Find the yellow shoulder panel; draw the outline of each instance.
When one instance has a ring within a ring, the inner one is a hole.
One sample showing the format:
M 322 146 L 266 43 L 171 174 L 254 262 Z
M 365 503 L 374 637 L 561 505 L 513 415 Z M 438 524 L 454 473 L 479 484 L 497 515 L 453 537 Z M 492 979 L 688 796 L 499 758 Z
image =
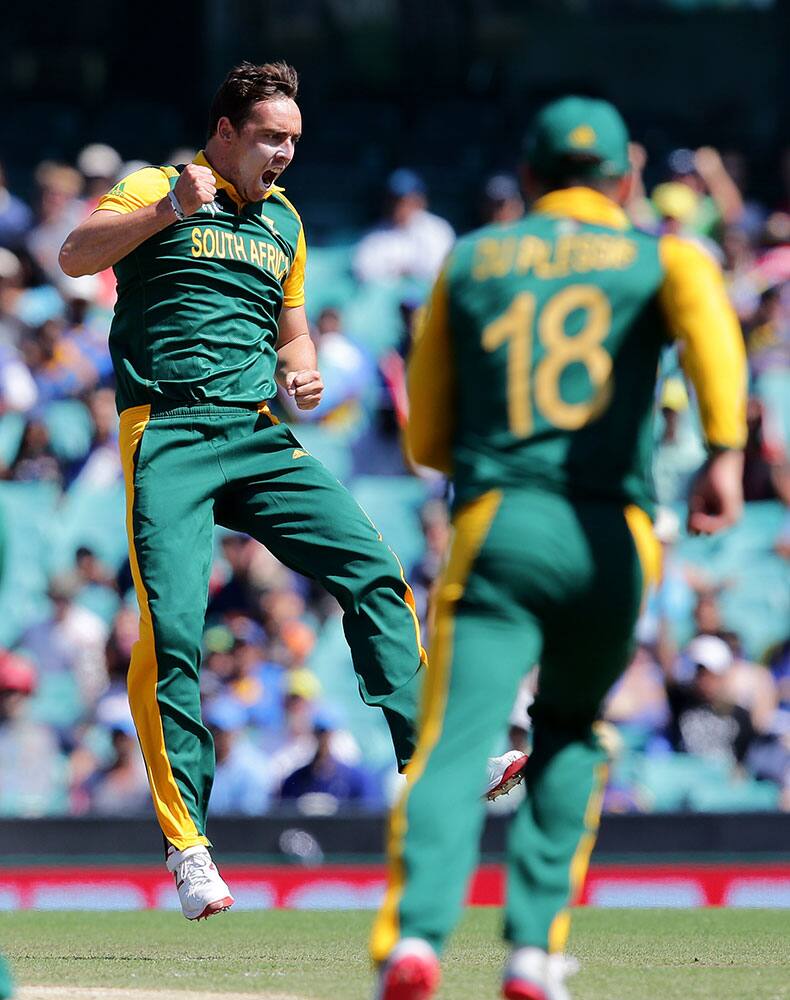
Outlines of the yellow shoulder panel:
M 144 167 L 134 172 L 121 180 L 106 194 L 99 201 L 96 210 L 107 210 L 122 214 L 128 213 L 157 202 L 167 195 L 170 189 L 169 178 L 174 172 L 172 168 Z
M 306 260 L 306 245 L 303 227 L 300 225 L 295 257 L 287 276 L 283 282 L 283 289 L 284 293 L 283 306 L 288 307 L 303 305 L 305 301 L 305 293 L 304 288 Z
M 741 449 L 746 441 L 746 418 L 747 369 L 744 341 L 738 320 L 728 298 L 721 270 L 715 261 L 700 247 L 675 235 L 661 237 L 659 248 L 665 274 L 659 293 L 659 301 L 671 333 L 681 343 L 681 362 L 696 391 L 702 424 L 708 445 Z
M 406 432 L 406 442 L 414 462 L 450 474 L 452 465 L 452 446 L 455 424 L 456 381 L 448 320 L 448 290 L 444 271 L 434 286 L 429 303 L 418 323 L 408 365 L 409 417 Z

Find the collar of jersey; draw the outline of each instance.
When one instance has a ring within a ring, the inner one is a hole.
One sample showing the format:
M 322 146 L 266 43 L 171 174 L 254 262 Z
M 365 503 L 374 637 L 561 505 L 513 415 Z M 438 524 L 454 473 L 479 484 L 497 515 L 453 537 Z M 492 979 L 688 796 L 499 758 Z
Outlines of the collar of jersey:
M 193 159 L 193 163 L 210 168 L 215 175 L 217 189 L 225 191 L 238 208 L 243 207 L 246 203 L 237 192 L 233 184 L 222 177 L 207 159 L 203 150 L 200 150 Z M 272 185 L 264 196 L 263 201 L 267 199 L 274 193 L 283 191 L 285 189 L 276 185 Z
M 574 218 L 579 221 L 621 229 L 629 228 L 630 224 L 628 217 L 621 207 L 604 195 L 590 188 L 580 186 L 549 192 L 533 204 L 532 211 L 536 213 Z

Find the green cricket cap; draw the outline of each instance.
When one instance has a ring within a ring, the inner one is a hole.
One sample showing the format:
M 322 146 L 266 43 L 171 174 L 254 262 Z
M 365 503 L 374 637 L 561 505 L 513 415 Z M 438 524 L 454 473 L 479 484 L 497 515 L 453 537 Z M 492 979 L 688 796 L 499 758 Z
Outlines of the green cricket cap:
M 628 145 L 629 137 L 625 122 L 615 107 L 606 101 L 576 96 L 568 96 L 549 103 L 538 112 L 526 136 L 524 150 L 528 164 L 541 177 L 560 177 L 570 174 L 600 178 L 624 176 L 629 170 Z

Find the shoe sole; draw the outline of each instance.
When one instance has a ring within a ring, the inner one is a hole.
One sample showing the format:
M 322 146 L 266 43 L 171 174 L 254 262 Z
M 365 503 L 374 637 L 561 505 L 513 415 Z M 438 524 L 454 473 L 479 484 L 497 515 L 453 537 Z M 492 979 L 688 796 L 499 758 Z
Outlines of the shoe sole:
M 506 1000 L 549 1000 L 544 990 L 535 984 L 520 980 L 508 980 L 503 984 L 502 995 Z
M 405 956 L 385 971 L 379 994 L 377 1000 L 431 1000 L 438 986 L 440 975 L 438 964 L 435 965 L 415 956 Z
M 234 897 L 228 896 L 208 904 L 200 914 L 194 917 L 188 917 L 189 920 L 199 921 L 229 910 L 235 902 Z
M 506 794 L 523 781 L 524 775 L 524 771 L 527 761 L 519 759 L 511 763 L 506 769 L 499 784 L 486 793 L 485 798 L 491 802 L 500 796 Z

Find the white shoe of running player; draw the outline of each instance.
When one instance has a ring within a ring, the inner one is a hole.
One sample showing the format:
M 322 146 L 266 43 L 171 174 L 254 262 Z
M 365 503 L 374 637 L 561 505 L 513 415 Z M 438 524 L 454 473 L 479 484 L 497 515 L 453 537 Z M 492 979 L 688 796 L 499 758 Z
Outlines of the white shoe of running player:
M 502 996 L 508 1000 L 572 1000 L 563 980 L 579 971 L 579 964 L 576 959 L 560 954 L 549 954 L 541 949 L 533 947 L 522 947 L 512 951 L 505 970 L 503 979 Z
M 179 851 L 169 847 L 166 863 L 167 867 L 174 875 L 183 914 L 187 919 L 194 920 L 204 919 L 229 909 L 233 905 L 234 900 L 227 885 L 221 877 L 206 847 L 196 846 Z
M 512 750 L 500 756 L 488 758 L 488 781 L 485 794 L 486 799 L 493 800 L 502 795 L 506 794 L 523 780 L 524 774 L 524 769 L 529 756 L 518 750 Z

